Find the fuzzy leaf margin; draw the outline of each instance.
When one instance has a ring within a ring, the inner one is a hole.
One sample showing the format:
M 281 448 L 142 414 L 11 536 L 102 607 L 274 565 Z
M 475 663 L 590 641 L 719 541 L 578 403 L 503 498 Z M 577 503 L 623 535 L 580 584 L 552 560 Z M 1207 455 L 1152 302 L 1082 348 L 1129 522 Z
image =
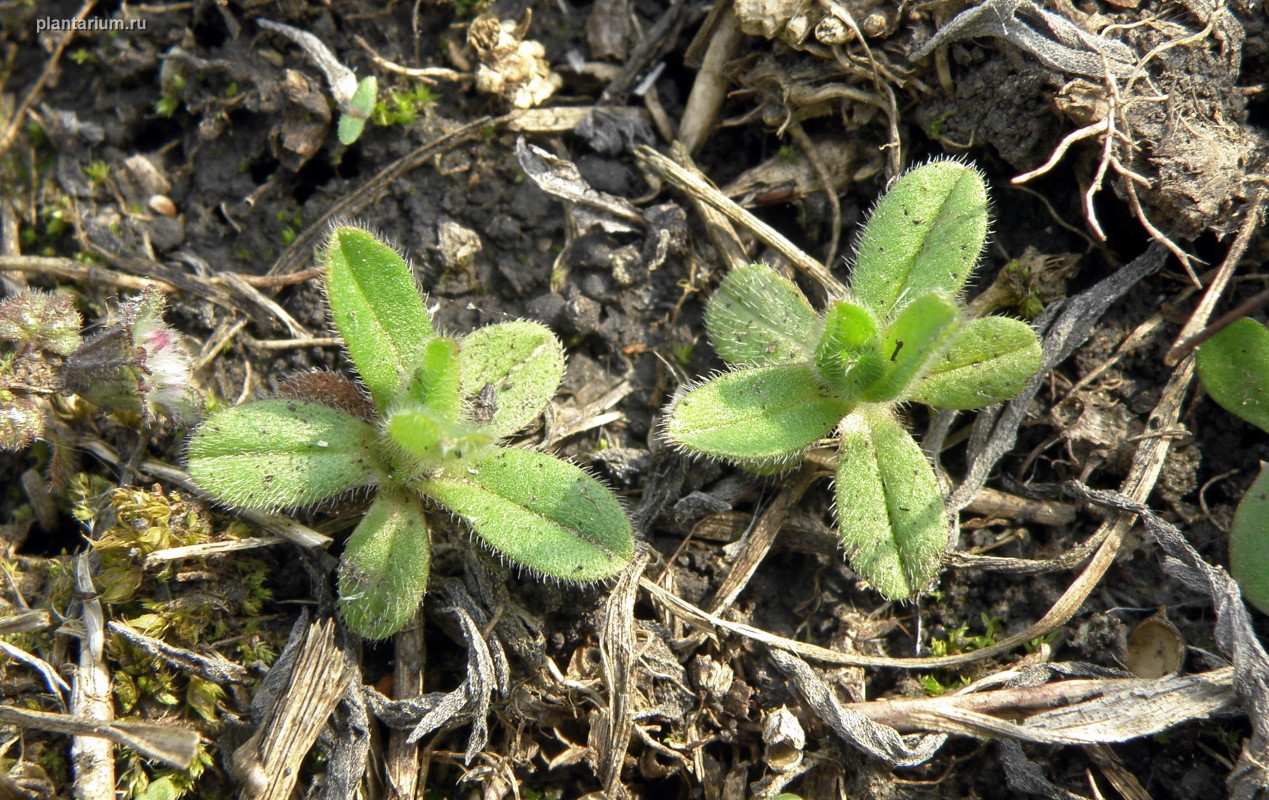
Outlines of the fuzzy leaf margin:
M 378 481 L 376 465 L 376 432 L 373 426 L 344 412 L 315 403 L 289 399 L 275 399 L 252 402 L 220 411 L 208 418 L 191 437 L 187 449 L 187 468 L 192 480 L 211 497 L 239 508 L 271 510 L 308 505 Z
M 789 364 L 739 369 L 718 376 L 690 389 L 673 401 L 666 415 L 664 433 L 669 442 L 686 450 L 748 466 L 765 466 L 789 461 L 826 434 L 850 409 L 850 404 L 822 386 L 811 364 Z
M 841 540 L 853 569 L 889 600 L 906 600 L 923 591 L 934 578 L 949 540 L 949 521 L 933 470 L 918 445 L 887 408 L 872 405 L 848 416 L 840 425 L 841 441 L 835 487 L 837 516 Z
M 423 359 L 425 346 L 434 334 L 426 307 L 408 265 L 395 250 L 364 229 L 348 226 L 334 228 L 318 257 L 326 272 L 326 293 L 333 321 L 360 376 L 369 389 L 378 409 L 382 411 L 394 400 L 403 381 L 412 376 L 414 369 Z
M 931 367 L 924 377 L 912 386 L 905 399 L 913 400 L 938 408 L 969 410 L 1004 401 L 1018 395 L 1041 367 L 1043 354 L 1039 339 L 1030 325 L 1018 320 L 997 316 L 989 316 L 971 320 L 959 331 L 950 347 Z
M 853 295 L 883 318 L 890 318 L 906 303 L 932 289 L 958 295 L 979 259 L 988 231 L 988 199 L 984 180 L 975 169 L 959 161 L 944 159 L 918 166 L 901 175 L 883 196 L 867 221 L 859 241 L 851 284 Z
M 510 560 L 540 574 L 581 583 L 610 578 L 627 566 L 634 552 L 633 529 L 622 505 L 608 488 L 576 466 L 545 453 L 493 446 L 461 465 L 453 465 L 438 475 L 419 482 L 419 489 L 462 519 L 485 544 Z
M 535 419 L 558 390 L 564 372 L 565 356 L 559 339 L 546 326 L 531 321 L 517 320 L 495 324 L 478 329 L 460 340 L 459 361 L 463 394 L 477 399 L 489 386 L 492 408 L 473 408 L 475 420 L 491 438 L 504 438 L 523 428 Z
M 766 264 L 757 263 L 733 269 L 722 281 L 706 307 L 706 328 L 711 343 L 721 359 L 734 366 L 756 366 L 807 361 L 812 358 L 812 348 L 823 323 L 799 288 Z
M 425 593 L 430 572 L 430 544 L 426 520 L 419 500 L 393 492 L 380 492 L 346 543 L 338 571 L 339 607 L 347 626 L 361 637 L 374 640 L 387 638 L 398 631 L 410 621 Z

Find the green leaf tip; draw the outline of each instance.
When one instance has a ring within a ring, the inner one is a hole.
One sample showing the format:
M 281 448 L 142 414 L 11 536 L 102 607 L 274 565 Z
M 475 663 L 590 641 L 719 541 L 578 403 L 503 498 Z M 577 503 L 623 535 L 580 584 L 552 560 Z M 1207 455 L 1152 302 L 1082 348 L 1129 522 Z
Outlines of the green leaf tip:
M 289 399 L 273 399 L 249 403 L 218 412 L 205 421 L 192 436 L 187 447 L 187 467 L 192 480 L 213 498 L 239 508 L 273 510 L 312 504 L 380 481 L 375 444 L 377 435 L 374 427 L 359 419 L 320 404 Z
M 1042 366 L 1043 351 L 1035 331 L 1025 322 L 998 316 L 989 316 L 972 320 L 957 332 L 954 340 L 941 357 L 936 360 L 924 377 L 912 386 L 905 398 L 939 408 L 974 409 L 1013 398 L 1022 391 Z
M 1206 390 L 1213 400 L 1230 413 L 1264 430 L 1269 432 L 1269 332 L 1263 324 L 1249 318 L 1238 320 L 1199 345 L 1197 356 L 1197 370 Z
M 420 489 L 467 523 L 471 530 L 493 550 L 536 573 L 581 583 L 610 578 L 622 570 L 634 555 L 633 527 L 619 501 L 604 485 L 576 466 L 547 454 L 514 448 L 492 447 L 464 465 L 455 465 L 435 477 L 420 482 Z
M 414 614 L 425 592 L 430 570 L 430 545 L 426 521 L 418 499 L 390 492 L 379 494 L 346 543 L 338 571 L 339 608 L 349 628 L 366 639 L 386 639 L 405 626 Z
M 811 346 L 821 323 L 810 304 L 797 286 L 765 264 L 752 264 L 732 270 L 723 280 L 707 305 L 706 326 L 710 341 L 721 358 L 730 364 L 740 366 L 756 366 L 805 361 L 811 358 Z
M 1246 492 L 1238 506 L 1230 530 L 1229 552 L 1230 556 L 1230 572 L 1241 588 L 1244 598 L 1262 612 L 1269 613 L 1269 471 L 1262 461 L 1259 475 Z
M 332 230 L 319 256 L 326 273 L 326 289 L 333 322 L 345 344 L 349 357 L 371 393 L 377 408 L 382 411 L 396 398 L 400 385 L 413 375 L 414 369 L 424 358 L 426 344 L 434 335 L 427 310 L 408 265 L 395 250 L 364 229 L 351 226 L 338 226 Z
M 882 335 L 881 352 L 884 371 L 881 377 L 862 391 L 863 397 L 870 401 L 887 401 L 896 399 L 910 383 L 920 377 L 939 355 L 947 349 L 961 323 L 961 313 L 955 301 L 940 291 L 932 291 L 918 297 L 906 306 Z
M 851 286 L 853 296 L 883 318 L 890 318 L 905 304 L 933 289 L 957 296 L 979 259 L 988 231 L 988 200 L 984 180 L 975 168 L 956 160 L 937 160 L 912 169 L 900 176 L 882 197 L 866 223 L 857 248 Z
M 425 343 L 422 357 L 406 389 L 410 401 L 433 410 L 444 417 L 457 418 L 462 409 L 460 369 L 458 356 L 459 344 L 453 338 L 437 337 Z
M 469 400 L 467 416 L 492 438 L 504 438 L 522 429 L 534 420 L 558 390 L 564 372 L 565 360 L 562 344 L 548 328 L 536 322 L 519 320 L 500 323 L 481 328 L 463 338 L 459 355 L 462 391 Z
M 363 133 L 367 121 L 374 107 L 377 93 L 377 79 L 373 76 L 368 76 L 359 82 L 353 95 L 349 100 L 338 121 L 337 132 L 340 143 L 347 146 L 356 142 Z
M 816 347 L 814 359 L 819 376 L 830 386 L 842 393 L 855 393 L 876 382 L 885 373 L 885 365 L 881 355 L 881 341 L 876 320 L 868 309 L 856 303 L 839 300 L 832 303 L 826 316 L 823 332 Z
M 822 386 L 811 364 L 785 364 L 741 369 L 720 375 L 681 393 L 672 403 L 667 413 L 664 432 L 667 441 L 683 449 L 744 465 L 760 466 L 787 463 L 816 441 L 825 436 L 850 408 L 850 404 Z
M 403 472 L 410 474 L 432 470 L 440 466 L 448 459 L 464 459 L 492 442 L 491 437 L 476 426 L 461 420 L 444 416 L 428 408 L 397 411 L 390 417 L 387 428 L 387 434 L 395 444 L 417 459 L 415 465 L 397 465 Z
M 906 600 L 925 590 L 934 577 L 949 541 L 950 523 L 933 470 L 913 438 L 884 406 L 869 406 L 845 418 L 840 427 L 842 439 L 835 484 L 837 518 L 841 540 L 853 569 L 889 600 Z

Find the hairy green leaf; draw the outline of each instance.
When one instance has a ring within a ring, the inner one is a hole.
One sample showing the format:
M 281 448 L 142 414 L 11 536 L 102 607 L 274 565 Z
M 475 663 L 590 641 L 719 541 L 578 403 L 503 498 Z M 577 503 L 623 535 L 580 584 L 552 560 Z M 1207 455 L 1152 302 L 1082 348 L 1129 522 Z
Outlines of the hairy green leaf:
M 888 401 L 897 398 L 916 380 L 935 364 L 937 359 L 953 341 L 961 323 L 961 314 L 954 300 L 940 292 L 931 292 L 917 298 L 906 306 L 882 336 L 881 353 L 885 370 L 882 377 L 862 391 L 864 398 L 871 401 Z
M 349 628 L 359 635 L 369 639 L 385 639 L 400 630 L 413 616 L 425 592 L 430 570 L 430 545 L 426 521 L 418 499 L 391 492 L 380 492 L 347 541 L 338 570 L 339 608 Z
M 723 360 L 734 365 L 755 366 L 810 361 L 820 319 L 798 287 L 765 264 L 752 264 L 735 269 L 728 274 L 708 303 L 706 311 L 706 327 L 712 345 Z
M 632 527 L 619 501 L 607 488 L 577 467 L 548 454 L 519 449 L 491 447 L 464 465 L 451 465 L 441 475 L 420 482 L 420 488 L 466 522 L 487 545 L 513 561 L 536 572 L 570 581 L 585 582 L 611 577 L 626 566 L 633 554 L 634 543 Z
M 984 181 L 974 169 L 958 161 L 940 160 L 912 169 L 897 179 L 880 201 L 866 223 L 858 246 L 851 286 L 853 295 L 883 318 L 890 318 L 908 301 L 933 289 L 954 295 L 960 292 L 980 255 L 988 227 L 987 196 Z
M 452 457 L 462 458 L 493 441 L 484 430 L 465 421 L 442 415 L 426 407 L 413 409 L 403 409 L 392 414 L 387 427 L 387 433 L 391 440 L 405 451 L 418 459 L 414 469 L 406 469 L 412 474 L 438 467 L 445 458 Z
M 1269 464 L 1262 462 L 1259 475 L 1244 495 L 1235 513 L 1230 530 L 1229 552 L 1231 574 L 1239 584 L 1246 600 L 1263 612 L 1269 613 L 1269 472 L 1266 468 Z
M 376 432 L 373 426 L 348 414 L 320 404 L 288 399 L 273 399 L 244 404 L 214 414 L 201 425 L 190 440 L 187 451 L 188 471 L 196 484 L 214 498 L 239 508 L 268 509 L 308 505 L 377 481 Z
M 459 356 L 463 392 L 471 401 L 469 416 L 493 438 L 508 437 L 534 420 L 558 389 L 564 370 L 564 353 L 558 338 L 542 324 L 529 321 L 510 321 L 484 327 L 463 338 Z
M 853 569 L 888 599 L 905 600 L 923 591 L 935 575 L 949 539 L 949 522 L 932 468 L 916 443 L 886 407 L 868 406 L 844 419 L 840 428 L 842 439 L 835 485 L 837 516 L 841 539 Z
M 459 345 L 455 340 L 437 336 L 426 343 L 422 359 L 407 387 L 406 393 L 413 401 L 433 410 L 443 417 L 456 419 L 460 415 L 462 408 L 459 353 Z
M 811 364 L 788 364 L 740 369 L 718 376 L 692 389 L 677 399 L 669 409 L 665 432 L 669 441 L 688 450 L 748 465 L 760 465 L 788 461 L 825 434 L 850 410 L 851 405 L 822 386 Z
M 430 319 L 409 267 L 397 252 L 367 231 L 356 227 L 341 226 L 332 231 L 319 257 L 326 271 L 327 297 L 335 325 L 346 346 L 349 356 L 380 410 L 385 409 L 396 398 L 400 385 L 413 375 L 413 371 L 423 358 L 425 345 L 433 336 Z
M 1269 330 L 1255 320 L 1244 318 L 1223 329 L 1199 346 L 1197 357 L 1198 372 L 1208 394 L 1228 412 L 1264 430 L 1269 432 Z
M 972 320 L 960 329 L 950 347 L 932 366 L 923 378 L 910 387 L 905 398 L 941 408 L 974 409 L 1015 397 L 1041 368 L 1042 349 L 1035 331 L 1024 322 L 999 316 L 990 316 Z

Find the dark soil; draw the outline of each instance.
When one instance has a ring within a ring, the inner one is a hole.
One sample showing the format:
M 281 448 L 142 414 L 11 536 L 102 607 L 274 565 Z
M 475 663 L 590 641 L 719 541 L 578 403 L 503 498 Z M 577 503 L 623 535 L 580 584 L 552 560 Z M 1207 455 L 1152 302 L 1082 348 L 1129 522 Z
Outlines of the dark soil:
M 27 285 L 67 293 L 93 325 L 107 320 L 127 277 L 165 282 L 171 321 L 199 355 L 195 384 L 218 406 L 272 393 L 295 371 L 349 368 L 329 333 L 318 280 L 258 282 L 253 293 L 223 275 L 288 277 L 305 270 L 332 217 L 362 221 L 408 252 L 442 329 L 460 332 L 512 317 L 545 321 L 568 345 L 565 382 L 542 426 L 524 433 L 597 472 L 624 498 L 653 557 L 645 575 L 697 607 L 707 607 L 736 553 L 731 546 L 787 484 L 788 476 L 758 478 L 728 466 L 687 461 L 658 442 L 658 413 L 681 383 L 722 367 L 704 335 L 703 304 L 726 268 L 695 205 L 639 166 L 632 145 L 668 146 L 647 109 L 678 124 L 698 76 L 693 39 L 707 22 L 708 3 L 596 2 L 275 3 L 198 1 L 160 5 L 93 4 L 86 17 L 144 22 L 134 30 L 77 32 L 37 31 L 43 20 L 71 20 L 77 3 L 4 4 L 1 127 L 16 126 L 0 160 L 5 292 Z M 1020 188 L 1009 180 L 1046 162 L 1067 134 L 1106 118 L 1106 80 L 1058 72 L 1000 38 L 964 39 L 923 63 L 907 57 L 964 5 L 864 2 L 843 4 L 863 24 L 894 99 L 895 120 L 858 95 L 885 97 L 856 38 L 837 47 L 744 35 L 727 61 L 731 92 L 694 159 L 719 187 L 760 166 L 794 162 L 809 179 L 761 181 L 740 200 L 816 259 L 829 257 L 834 224 L 841 228 L 833 269 L 843 281 L 854 231 L 894 170 L 947 152 L 974 162 L 987 175 L 994 200 L 994 236 L 969 296 L 988 288 L 1011 259 L 1029 259 L 1037 270 L 1001 313 L 1078 294 L 1140 255 L 1152 239 L 1143 219 L 1197 260 L 1188 266 L 1208 283 L 1263 188 L 1269 147 L 1263 127 L 1269 66 L 1261 6 L 1057 1 L 1049 8 L 1091 32 L 1113 23 L 1138 55 L 1166 45 L 1133 81 L 1117 80 L 1125 108 L 1109 151 L 1101 134 L 1076 142 L 1053 170 Z M 755 641 L 720 630 L 705 639 L 643 590 L 634 599 L 635 663 L 627 706 L 638 727 L 623 758 L 596 727 L 610 695 L 599 650 L 609 586 L 573 588 L 507 571 L 451 524 L 438 537 L 434 576 L 463 579 L 489 615 L 490 638 L 509 660 L 510 684 L 492 697 L 485 746 L 468 760 L 469 723 L 424 737 L 418 797 L 577 797 L 603 791 L 606 759 L 616 759 L 615 793 L 647 798 L 746 798 L 772 773 L 763 720 L 787 705 L 805 728 L 807 770 L 784 788 L 802 798 L 1013 798 L 1025 794 L 994 741 L 955 736 L 926 764 L 891 769 L 838 738 Z M 229 797 L 239 790 L 230 760 L 261 714 L 250 702 L 300 616 L 333 616 L 332 564 L 356 511 L 299 512 L 296 518 L 335 537 L 328 554 L 287 543 L 141 570 L 142 544 L 112 563 L 99 541 L 115 516 L 147 503 L 180 508 L 197 541 L 264 534 L 145 470 L 145 459 L 181 465 L 184 430 L 58 398 L 49 440 L 0 458 L 8 489 L 0 505 L 0 546 L 8 560 L 0 616 L 47 608 L 45 624 L 0 636 L 75 683 L 81 603 L 68 578 L 73 557 L 97 544 L 95 586 L 111 619 L 181 648 L 242 664 L 248 677 L 219 685 L 107 635 L 115 714 L 196 727 L 205 742 L 188 776 L 116 747 L 118 790 L 128 797 Z M 950 566 L 919 603 L 887 604 L 849 569 L 835 545 L 827 480 L 814 484 L 725 618 L 840 652 L 899 657 L 959 652 L 1025 631 L 1048 612 L 1082 567 L 1038 574 Z M 1087 343 L 1052 372 L 988 485 L 1046 503 L 1063 480 L 1118 491 L 1173 369 L 1162 361 L 1202 296 L 1175 257 L 1103 315 Z M 1022 747 L 1052 796 L 1218 798 L 1252 728 L 1246 715 L 1197 721 L 1125 744 Z M 1269 438 L 1191 390 L 1148 505 L 1177 525 L 1207 562 L 1223 565 L 1232 511 L 1269 453 Z M 1216 667 L 1212 605 L 1166 572 L 1162 555 L 1138 527 L 1085 603 L 1049 642 L 1048 660 L 1123 668 L 1127 631 L 1162 607 L 1190 647 L 1188 671 Z M 596 124 L 614 145 L 581 127 L 518 121 L 504 97 L 477 92 L 472 77 L 480 59 L 465 37 L 478 12 L 520 22 L 532 8 L 527 38 L 541 41 L 560 84 L 540 108 L 632 107 L 636 125 Z M 1084 506 L 1058 527 L 965 510 L 958 551 L 1020 559 L 1054 559 L 1090 537 L 1105 513 Z M 326 78 L 290 41 L 257 27 L 262 17 L 311 31 L 360 76 L 376 74 L 385 108 L 353 146 L 339 145 Z M 68 735 L 4 726 L 0 796 L 68 796 L 77 791 Z M 1001 672 L 1027 654 L 1022 649 L 958 669 L 908 670 L 814 665 L 842 702 L 915 695 Z M 515 151 L 519 137 L 575 165 L 591 188 L 634 203 L 652 232 L 591 222 L 528 179 Z M 409 656 L 426 692 L 452 692 L 468 675 L 468 645 L 443 592 L 432 591 L 419 618 L 423 654 Z M 335 796 L 349 724 L 337 714 L 298 778 L 305 796 Z M 29 664 L 0 658 L 4 705 L 64 712 L 63 695 Z M 372 716 L 366 772 L 350 778 L 364 797 L 399 796 L 385 786 L 389 728 Z M 362 680 L 391 696 L 402 643 L 354 645 Z M 1214 318 L 1263 288 L 1264 240 L 1256 234 Z M 969 416 L 956 421 L 940 461 L 955 483 L 966 470 Z M 804 143 L 842 139 L 850 143 L 827 157 L 837 209 L 805 157 Z M 377 64 L 356 37 L 395 64 L 455 70 L 430 86 Z M 101 269 L 49 275 L 16 257 L 47 256 Z M 1082 201 L 1107 151 L 1115 158 L 1089 208 L 1106 235 L 1098 239 Z M 825 4 L 766 2 L 765 19 L 780 28 L 779 8 L 806 8 L 816 22 Z M 744 232 L 749 258 L 780 264 L 778 255 Z M 107 463 L 87 439 L 106 442 L 121 458 Z M 932 421 L 922 408 L 908 414 L 918 435 Z M 620 418 L 592 428 L 585 421 L 613 409 Z M 630 88 L 663 64 L 643 95 Z M 513 642 L 504 615 L 525 635 Z

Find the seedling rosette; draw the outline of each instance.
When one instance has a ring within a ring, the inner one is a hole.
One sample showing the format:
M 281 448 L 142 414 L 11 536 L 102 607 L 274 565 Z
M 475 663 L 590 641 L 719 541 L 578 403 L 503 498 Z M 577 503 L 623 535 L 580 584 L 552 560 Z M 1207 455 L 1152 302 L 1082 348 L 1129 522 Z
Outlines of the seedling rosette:
M 808 449 L 836 432 L 839 451 L 835 488 L 840 537 L 854 570 L 889 599 L 908 599 L 930 585 L 949 541 L 950 521 L 931 465 L 894 413 L 897 405 L 916 401 L 938 408 L 975 409 L 1018 394 L 1039 369 L 1042 351 L 1036 334 L 1025 322 L 997 316 L 968 319 L 958 298 L 981 253 L 988 228 L 987 192 L 980 174 L 962 163 L 942 159 L 911 170 L 897 180 L 869 217 L 859 241 L 849 296 L 832 299 L 823 313 L 817 313 L 796 285 L 762 263 L 735 269 L 722 282 L 706 309 L 707 331 L 716 350 L 731 370 L 682 391 L 667 408 L 664 436 L 686 452 L 725 460 L 758 471 L 775 471 L 796 463 Z
M 340 607 L 346 622 L 359 635 L 374 639 L 390 636 L 411 618 L 425 591 L 430 568 L 429 509 L 443 510 L 463 521 L 481 542 L 505 558 L 533 572 L 573 582 L 590 582 L 614 576 L 633 555 L 633 530 L 620 503 L 608 489 L 577 466 L 544 453 L 497 444 L 532 421 L 556 392 L 563 374 L 564 356 L 560 341 L 541 324 L 522 320 L 493 324 L 460 339 L 436 333 L 407 263 L 393 250 L 364 229 L 344 226 L 333 230 L 321 255 L 332 320 L 371 400 L 357 403 L 355 386 L 339 393 L 353 401 L 324 403 L 292 390 L 282 397 L 244 404 L 215 414 L 198 429 L 188 445 L 188 469 L 193 480 L 211 496 L 233 507 L 270 510 L 315 504 L 357 490 L 375 491 L 373 502 L 346 544 L 339 570 Z M 305 383 L 331 386 L 337 376 Z

